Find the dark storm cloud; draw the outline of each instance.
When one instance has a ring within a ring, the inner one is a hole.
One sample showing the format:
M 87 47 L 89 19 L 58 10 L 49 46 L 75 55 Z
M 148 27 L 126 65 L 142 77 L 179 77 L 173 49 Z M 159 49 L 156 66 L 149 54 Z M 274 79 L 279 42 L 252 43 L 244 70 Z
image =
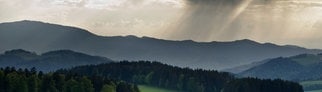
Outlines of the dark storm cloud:
M 216 5 L 220 4 L 231 5 L 237 5 L 244 0 L 186 0 L 186 3 L 189 5 L 203 4 L 206 5 Z

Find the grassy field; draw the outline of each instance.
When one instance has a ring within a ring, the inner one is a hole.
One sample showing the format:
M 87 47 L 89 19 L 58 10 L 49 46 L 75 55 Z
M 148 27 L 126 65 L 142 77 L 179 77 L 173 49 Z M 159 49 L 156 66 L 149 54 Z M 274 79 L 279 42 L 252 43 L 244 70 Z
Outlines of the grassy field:
M 143 85 L 139 85 L 139 90 L 142 92 L 179 92 L 177 91 L 169 90 L 155 87 L 147 86 Z
M 315 90 L 313 91 L 304 91 L 307 92 L 322 92 L 322 90 Z
M 320 90 L 308 91 L 304 91 L 307 92 L 322 92 L 322 88 L 321 84 L 322 86 L 322 81 L 307 81 L 299 83 L 305 88 L 312 86 L 321 86 L 321 89 Z
M 314 85 L 318 84 L 322 84 L 322 81 L 307 81 L 299 83 L 304 86 Z

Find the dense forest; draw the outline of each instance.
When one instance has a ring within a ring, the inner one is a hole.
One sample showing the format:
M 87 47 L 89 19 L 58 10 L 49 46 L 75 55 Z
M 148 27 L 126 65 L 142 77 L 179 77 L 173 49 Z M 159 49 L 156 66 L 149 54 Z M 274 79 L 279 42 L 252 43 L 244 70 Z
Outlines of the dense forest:
M 243 78 L 241 79 L 236 79 L 227 83 L 222 92 L 303 92 L 303 90 L 301 86 L 299 84 L 282 80 L 278 79 L 273 80 L 269 79 L 261 80 L 263 79 L 249 78 Z
M 107 79 L 102 77 L 95 76 L 91 77 L 79 76 L 70 74 L 62 75 L 64 74 L 52 73 L 45 74 L 42 72 L 37 72 L 35 68 L 29 69 L 31 70 L 25 69 L 20 69 L 16 70 L 15 68 L 11 67 L 7 67 L 5 68 L 1 68 L 0 71 L 0 92 L 139 92 L 139 90 L 137 86 L 132 84 L 116 80 Z
M 209 70 L 182 68 L 164 64 L 156 62 L 143 61 L 135 62 L 123 61 L 121 62 L 116 62 L 104 64 L 94 65 L 87 65 L 83 66 L 75 67 L 71 69 L 62 69 L 57 71 L 56 73 L 63 74 L 71 74 L 83 76 L 101 76 L 105 78 L 109 78 L 121 80 L 132 83 L 137 84 L 148 85 L 170 89 L 178 90 L 186 92 L 303 92 L 302 88 L 299 84 L 291 82 L 279 80 L 264 80 L 251 78 L 247 78 L 239 79 L 234 77 L 234 75 L 225 72 L 221 72 Z

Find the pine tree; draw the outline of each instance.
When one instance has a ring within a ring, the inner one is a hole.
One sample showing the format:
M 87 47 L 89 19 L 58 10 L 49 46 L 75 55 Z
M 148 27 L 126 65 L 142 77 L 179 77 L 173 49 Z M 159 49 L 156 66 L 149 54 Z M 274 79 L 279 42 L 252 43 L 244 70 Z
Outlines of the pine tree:
M 80 82 L 82 86 L 82 88 L 85 88 L 83 90 L 86 92 L 94 92 L 93 84 L 92 84 L 91 80 L 90 80 L 86 77 L 82 77 L 80 81 Z
M 0 73 L 0 92 L 6 92 L 6 87 L 7 87 L 5 78 L 6 78 L 4 73 L 5 72 L 1 70 Z
M 31 75 L 28 79 L 28 89 L 29 91 L 27 92 L 39 92 L 39 80 L 37 76 L 38 75 Z
M 53 76 L 54 81 L 55 79 L 55 87 L 56 87 L 58 91 L 62 92 L 64 90 L 63 87 L 64 89 L 65 80 L 65 76 L 61 74 L 54 73 Z
M 40 90 L 42 92 L 58 92 L 58 91 L 55 86 L 55 82 L 50 75 L 47 75 L 43 76 L 43 77 Z

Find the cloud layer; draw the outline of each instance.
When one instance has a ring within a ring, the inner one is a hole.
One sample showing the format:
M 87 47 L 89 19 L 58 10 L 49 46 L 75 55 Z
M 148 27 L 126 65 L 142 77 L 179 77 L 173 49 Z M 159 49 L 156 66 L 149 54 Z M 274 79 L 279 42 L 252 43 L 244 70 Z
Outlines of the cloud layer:
M 36 20 L 74 26 L 85 28 L 97 34 L 102 35 L 107 35 L 111 36 L 118 35 L 137 35 L 141 36 L 154 34 L 158 30 L 169 24 L 168 20 L 173 20 L 172 18 L 177 15 L 177 11 L 181 9 L 183 5 L 181 1 L 171 0 L 0 0 L 0 22 L 16 21 L 21 20 Z

